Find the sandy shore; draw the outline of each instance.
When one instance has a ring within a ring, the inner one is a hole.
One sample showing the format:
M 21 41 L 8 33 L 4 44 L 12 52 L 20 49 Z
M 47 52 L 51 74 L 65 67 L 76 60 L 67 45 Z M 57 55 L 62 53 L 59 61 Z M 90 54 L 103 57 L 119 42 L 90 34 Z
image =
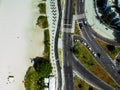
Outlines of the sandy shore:
M 25 90 L 24 85 L 22 82 L 24 80 L 24 76 L 28 67 L 31 65 L 30 58 L 33 58 L 37 56 L 42 56 L 42 55 L 44 48 L 43 40 L 44 38 L 43 30 L 37 26 L 36 25 L 36 21 L 39 15 L 39 9 L 34 5 L 37 5 L 38 1 L 41 1 L 39 0 L 1 0 L 0 5 L 0 90 Z M 14 82 L 10 83 L 9 83 L 7 78 L 10 75 L 14 76 L 15 80 Z

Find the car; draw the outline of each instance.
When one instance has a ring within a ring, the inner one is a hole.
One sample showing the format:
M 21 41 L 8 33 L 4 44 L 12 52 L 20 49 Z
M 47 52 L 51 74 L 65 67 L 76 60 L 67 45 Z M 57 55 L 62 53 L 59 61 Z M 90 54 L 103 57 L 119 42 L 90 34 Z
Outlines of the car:
M 116 69 L 114 68 L 116 67 L 112 66 L 113 69 Z
M 82 22 L 86 25 L 87 25 L 87 21 L 85 20 Z
M 92 53 L 96 58 L 97 56 L 97 55 L 93 50 Z
M 88 44 L 84 42 L 83 44 L 86 46 Z
M 79 26 L 81 30 L 83 27 L 83 23 L 79 23 Z
M 96 57 L 97 57 L 97 54 L 96 53 L 92 54 Z
M 88 48 L 91 52 L 92 48 L 91 47 Z
M 81 41 L 82 45 L 84 42 L 82 39 Z
M 100 59 L 101 54 L 99 53 L 97 53 L 97 55 Z
M 87 48 L 89 48 L 89 45 L 86 45 Z

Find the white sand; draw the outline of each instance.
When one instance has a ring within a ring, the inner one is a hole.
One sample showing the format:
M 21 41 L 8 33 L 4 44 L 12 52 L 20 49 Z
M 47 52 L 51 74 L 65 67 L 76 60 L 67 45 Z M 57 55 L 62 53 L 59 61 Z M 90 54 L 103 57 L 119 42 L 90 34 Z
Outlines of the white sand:
M 38 27 L 34 24 L 36 24 L 36 19 L 38 18 L 39 12 L 38 14 L 38 10 L 35 6 L 38 2 L 38 0 L 4 0 L 0 0 L 0 90 L 25 90 L 24 87 L 24 83 L 23 85 L 22 80 L 24 80 L 24 76 L 28 67 L 31 65 L 30 60 L 30 58 L 33 58 L 37 56 L 42 56 L 42 53 L 44 49 L 43 39 L 44 39 L 43 31 Z M 15 78 L 15 82 L 11 83 L 8 83 L 7 79 L 8 75 L 13 75 Z M 33 1 L 37 3 L 33 3 L 35 5 L 32 5 L 32 3 Z

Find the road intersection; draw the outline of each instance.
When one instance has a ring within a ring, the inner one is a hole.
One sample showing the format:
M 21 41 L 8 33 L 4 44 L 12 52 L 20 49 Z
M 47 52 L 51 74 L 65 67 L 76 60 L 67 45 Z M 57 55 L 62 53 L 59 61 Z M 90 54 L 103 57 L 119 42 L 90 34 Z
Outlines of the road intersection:
M 93 36 L 92 30 L 91 26 L 87 23 L 87 19 L 84 13 L 85 13 L 85 0 L 76 0 L 77 6 L 77 10 L 76 8 L 77 14 L 77 18 L 80 30 L 80 33 L 81 31 L 83 37 L 77 36 L 72 36 L 71 30 L 72 28 L 72 22 L 73 18 L 72 11 L 73 0 L 65 0 L 65 2 L 64 15 L 62 15 L 64 20 L 63 21 L 63 27 L 62 44 L 63 55 L 62 66 L 62 73 L 61 73 L 63 77 L 62 77 L 60 81 L 60 78 L 59 78 L 57 82 L 59 83 L 60 82 L 62 84 L 59 84 L 57 90 L 74 90 L 73 72 L 88 83 L 94 87 L 95 87 L 101 90 L 113 90 L 113 88 L 101 80 L 99 79 L 84 67 L 77 59 L 74 55 L 72 50 L 71 49 L 73 48 L 74 40 L 80 40 L 80 42 L 86 42 L 86 44 L 90 46 L 87 48 L 93 56 L 98 63 L 98 64 L 102 66 L 103 69 L 107 71 L 107 73 L 111 76 L 114 81 L 120 85 L 120 76 L 117 71 L 116 68 L 113 63 L 111 58 L 107 55 L 100 45 L 96 42 Z M 57 51 L 58 41 L 58 36 L 60 28 L 56 29 L 58 30 L 56 34 L 55 42 L 54 49 L 55 47 L 55 52 L 59 52 Z M 58 61 L 58 65 L 57 66 L 59 67 L 58 72 L 61 71 L 59 64 L 59 62 L 58 53 L 54 56 L 56 56 L 56 61 Z M 61 8 L 61 6 L 58 6 L 58 8 Z M 58 19 L 62 19 L 61 17 Z M 61 12 L 62 11 L 58 12 L 61 13 Z M 59 26 L 61 24 L 57 25 Z M 60 88 L 61 86 L 62 88 L 62 89 Z M 61 75 L 59 75 L 60 76 L 61 78 Z M 60 23 L 62 22 L 58 22 Z

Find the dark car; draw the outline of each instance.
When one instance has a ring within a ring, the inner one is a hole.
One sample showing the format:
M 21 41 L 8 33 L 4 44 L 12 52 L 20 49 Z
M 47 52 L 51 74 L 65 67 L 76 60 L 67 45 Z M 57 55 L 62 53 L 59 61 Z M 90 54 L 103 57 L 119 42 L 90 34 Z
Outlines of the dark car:
M 79 23 L 80 30 L 81 29 L 83 28 L 83 24 L 81 23 Z

